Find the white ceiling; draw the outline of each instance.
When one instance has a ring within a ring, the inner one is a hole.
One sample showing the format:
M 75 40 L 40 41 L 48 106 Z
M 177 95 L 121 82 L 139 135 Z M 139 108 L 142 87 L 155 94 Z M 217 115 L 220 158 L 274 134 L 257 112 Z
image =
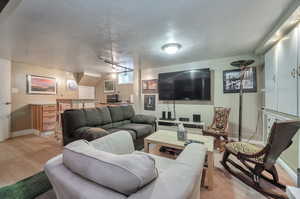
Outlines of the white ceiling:
M 208 59 L 252 53 L 262 39 L 274 26 L 280 17 L 294 0 L 150 0 L 23 0 L 12 14 L 0 23 L 0 57 L 22 62 L 52 67 L 60 67 L 69 71 L 79 72 L 83 71 L 98 72 L 110 70 L 109 66 L 97 61 L 97 56 L 109 57 L 112 39 L 115 57 L 122 63 L 129 66 L 134 62 L 140 64 L 144 67 L 152 67 L 170 65 Z M 161 46 L 169 42 L 179 42 L 183 47 L 177 55 L 167 55 L 161 51 Z

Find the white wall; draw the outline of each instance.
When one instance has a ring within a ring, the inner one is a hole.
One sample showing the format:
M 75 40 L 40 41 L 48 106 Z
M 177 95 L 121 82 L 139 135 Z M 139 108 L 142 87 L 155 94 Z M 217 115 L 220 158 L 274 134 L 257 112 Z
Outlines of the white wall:
M 257 67 L 258 93 L 244 93 L 243 114 L 243 138 L 248 138 L 255 132 L 258 114 L 260 111 L 262 100 L 261 86 L 262 68 L 261 60 L 257 57 L 246 55 L 245 56 L 241 56 L 218 59 L 208 60 L 176 65 L 169 66 L 148 68 L 141 71 L 141 80 L 154 79 L 158 78 L 158 74 L 161 73 L 204 68 L 210 68 L 212 71 L 212 102 L 190 101 L 189 102 L 183 101 L 176 101 L 176 111 L 177 117 L 189 117 L 192 121 L 192 114 L 200 113 L 202 119 L 207 125 L 211 124 L 213 117 L 213 106 L 219 106 L 230 107 L 231 109 L 230 118 L 231 136 L 236 137 L 238 130 L 238 118 L 239 98 L 239 94 L 223 94 L 223 70 L 234 69 L 236 68 L 230 66 L 230 62 L 242 59 L 254 59 L 257 61 L 252 65 Z M 156 115 L 158 118 L 161 117 L 161 112 L 165 110 L 173 110 L 172 102 L 167 103 L 162 101 L 158 101 L 158 96 L 156 93 L 156 111 L 143 111 L 144 97 L 142 94 L 141 105 L 142 113 Z M 262 131 L 254 139 L 261 140 Z

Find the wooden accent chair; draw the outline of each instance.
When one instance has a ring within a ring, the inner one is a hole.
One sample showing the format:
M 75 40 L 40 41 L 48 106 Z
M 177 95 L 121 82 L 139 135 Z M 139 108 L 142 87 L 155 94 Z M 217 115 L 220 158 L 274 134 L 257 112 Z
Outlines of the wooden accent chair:
M 222 144 L 223 144 L 225 140 L 226 144 L 228 140 L 228 134 L 229 120 L 230 108 L 220 107 L 215 107 L 214 110 L 214 118 L 212 124 L 205 130 L 203 130 L 203 135 L 207 136 L 211 136 L 215 137 L 215 144 L 214 146 L 221 151 L 223 150 Z M 223 141 L 222 139 L 223 137 Z
M 259 147 L 255 145 L 249 143 L 243 142 L 232 142 L 225 145 L 225 150 L 221 164 L 233 175 L 262 194 L 278 199 L 287 198 L 284 194 L 281 194 L 269 191 L 260 186 L 260 179 L 262 178 L 284 191 L 286 187 L 279 182 L 278 174 L 275 165 L 276 161 L 283 151 L 287 149 L 292 143 L 292 139 L 299 129 L 300 127 L 300 121 L 283 121 L 279 122 L 275 122 L 272 127 L 271 132 L 269 136 L 267 144 L 263 147 Z M 242 164 L 239 164 L 228 157 L 233 154 Z M 242 172 L 237 172 L 231 169 L 227 163 L 229 163 Z M 272 178 L 266 176 L 262 174 L 265 171 L 270 174 L 271 174 Z

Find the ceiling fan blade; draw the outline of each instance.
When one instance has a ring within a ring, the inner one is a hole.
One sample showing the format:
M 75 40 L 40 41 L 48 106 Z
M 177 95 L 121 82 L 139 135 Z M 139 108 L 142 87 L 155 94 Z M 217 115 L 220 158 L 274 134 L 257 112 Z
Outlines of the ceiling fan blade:
M 98 56 L 98 59 L 102 60 L 104 63 L 110 64 L 117 67 L 124 69 L 125 71 L 122 72 L 132 72 L 133 70 L 134 69 L 118 64 L 120 63 L 114 62 L 112 61 L 102 57 Z

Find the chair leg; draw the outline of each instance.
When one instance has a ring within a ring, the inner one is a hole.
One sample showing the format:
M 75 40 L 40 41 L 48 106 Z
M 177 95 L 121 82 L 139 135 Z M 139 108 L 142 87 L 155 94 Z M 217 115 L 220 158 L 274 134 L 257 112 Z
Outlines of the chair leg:
M 228 137 L 223 135 L 224 136 L 219 137 L 222 138 L 223 138 L 220 145 L 220 152 L 224 152 L 225 150 L 225 146 L 228 142 Z
M 225 143 L 228 143 L 228 136 L 222 136 L 224 139 Z
M 223 158 L 221 162 L 223 165 L 226 165 L 226 163 L 230 154 L 230 152 L 228 152 L 225 148 L 225 151 L 223 155 Z
M 272 167 L 270 170 L 270 172 L 273 178 L 274 183 L 276 183 L 276 185 L 279 181 L 278 173 L 276 168 L 277 167 L 273 166 Z
M 260 181 L 261 175 L 264 169 L 262 166 L 256 165 L 254 169 L 253 178 L 253 182 L 258 186 L 260 186 Z
M 271 183 L 284 191 L 286 190 L 286 186 L 285 185 L 280 183 L 279 180 L 279 178 L 277 170 L 275 166 L 272 166 L 271 169 L 267 170 L 272 176 L 272 180 L 267 177 L 262 175 L 262 177 Z
M 216 136 L 214 136 L 215 138 L 214 142 L 215 148 L 215 149 L 220 150 L 221 144 L 221 142 L 220 137 Z
M 207 170 L 206 172 L 206 168 L 204 168 L 202 172 L 201 185 L 203 188 L 205 186 L 205 182 L 206 174 Z

